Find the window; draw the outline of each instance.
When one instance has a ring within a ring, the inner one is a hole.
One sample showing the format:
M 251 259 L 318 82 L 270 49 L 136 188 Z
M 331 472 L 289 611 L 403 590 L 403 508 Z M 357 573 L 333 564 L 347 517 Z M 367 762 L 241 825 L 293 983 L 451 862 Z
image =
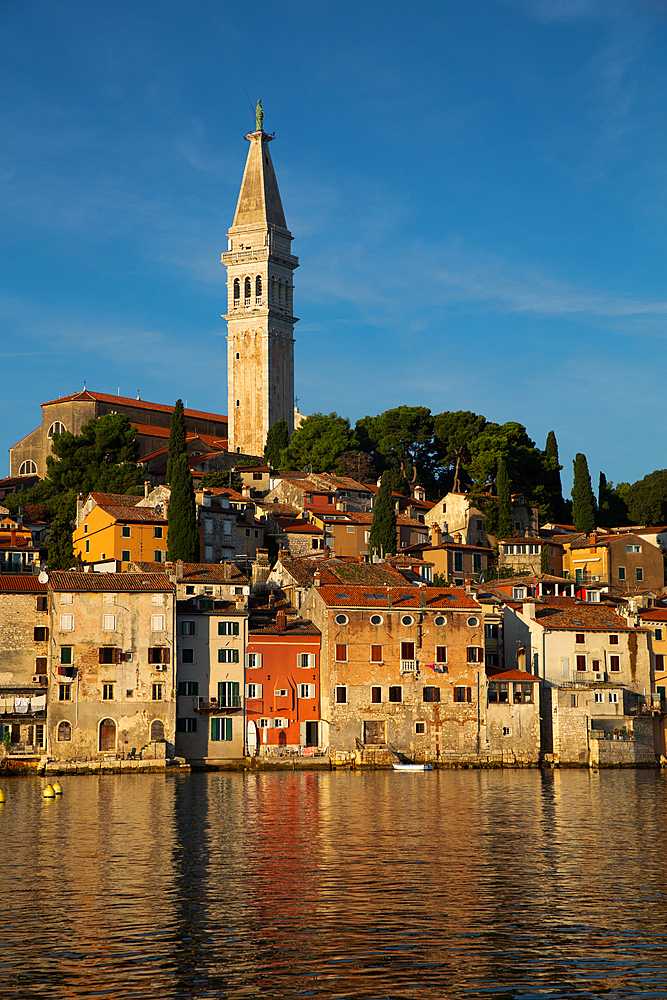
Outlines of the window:
M 281 717 L 276 717 L 278 718 L 274 718 L 272 724 L 274 728 L 289 728 L 289 720 Z
M 611 655 L 609 658 L 610 670 L 615 672 L 620 671 L 620 655 Z
M 586 671 L 586 655 L 576 655 L 576 667 L 577 671 Z
M 630 544 L 626 546 L 626 553 L 641 553 L 642 550 L 641 545 L 636 545 Z
M 70 701 L 70 684 L 59 684 L 59 701 Z
M 72 728 L 70 722 L 64 721 L 58 725 L 57 734 L 57 741 L 62 742 L 71 741 L 72 735 Z
M 393 702 L 395 703 L 402 702 L 402 690 L 401 686 L 390 686 L 389 689 L 388 698 L 389 702 Z
M 98 662 L 101 664 L 116 664 L 120 662 L 120 649 L 116 647 L 100 647 L 98 651 Z
M 415 656 L 415 642 L 401 642 L 401 660 L 414 660 Z
M 166 561 L 163 558 L 163 550 L 153 550 L 153 562 L 159 562 Z
M 602 703 L 604 700 L 604 692 L 602 691 L 595 691 L 594 694 L 594 703 Z
M 409 615 L 404 615 L 401 619 L 402 626 L 409 627 L 414 623 L 414 618 Z
M 73 604 L 73 593 L 63 593 L 60 597 L 60 603 L 64 605 L 69 605 Z
M 477 627 L 479 623 L 479 620 L 475 617 L 471 617 L 467 619 L 467 623 L 469 627 Z
M 33 633 L 34 641 L 39 642 L 48 641 L 48 628 L 44 627 L 35 627 Z
M 106 605 L 116 605 L 116 593 L 103 593 L 103 599 L 102 603 Z M 101 557 L 104 558 L 104 556 Z
M 654 633 L 654 638 L 658 641 L 662 641 L 663 637 L 663 629 L 661 628 L 655 628 Z
M 626 580 L 626 572 L 625 567 L 619 565 L 618 570 L 618 579 L 622 581 Z
M 21 465 L 19 471 L 19 476 L 28 475 L 33 475 L 37 473 L 37 469 L 35 463 L 32 461 L 24 461 Z
M 383 649 L 382 645 L 375 644 L 371 646 L 370 662 L 381 663 L 383 662 Z
M 489 682 L 488 687 L 488 703 L 498 703 L 498 684 L 494 682 Z
M 233 737 L 232 734 L 232 726 L 233 720 L 230 718 L 211 718 L 211 739 L 213 742 L 220 741 L 231 741 Z
M 374 614 L 370 616 L 370 624 L 375 626 L 379 626 L 383 624 L 383 617 L 380 615 Z
M 381 687 L 377 686 L 373 686 L 371 689 L 371 702 L 377 704 L 382 703 L 382 691 Z
M 131 535 L 131 531 L 130 526 L 125 525 L 121 527 L 121 537 L 130 537 Z
M 315 653 L 297 653 L 297 667 L 305 669 L 315 669 Z
M 458 686 L 454 688 L 454 701 L 460 703 L 472 701 L 472 689 L 469 687 Z
M 239 635 L 239 623 L 236 621 L 218 621 L 218 635 L 237 636 Z
M 415 733 L 419 735 L 420 734 L 425 734 L 425 723 L 423 722 L 417 722 L 415 725 Z
M 502 735 L 505 736 L 510 736 L 511 734 L 511 727 L 508 727 L 504 726 L 502 730 Z
M 467 663 L 483 663 L 483 648 L 476 646 L 468 646 L 467 649 Z
M 245 695 L 247 699 L 262 699 L 262 694 L 263 686 L 260 684 L 250 683 L 245 685 Z
M 115 631 L 116 627 L 116 616 L 112 614 L 104 614 L 103 617 L 102 627 L 104 631 Z
M 114 685 L 111 683 L 104 683 L 103 686 L 103 692 L 102 694 L 103 700 L 114 700 Z
M 213 562 L 213 546 L 209 545 L 205 545 L 204 550 L 204 558 L 206 562 Z
M 186 595 L 194 595 L 195 593 L 195 589 L 194 585 L 186 585 Z
M 575 642 L 578 644 L 583 644 L 585 641 L 585 635 L 582 633 L 579 633 L 575 634 Z
M 315 699 L 315 684 L 298 684 L 298 698 L 303 699 Z
M 436 654 L 436 663 L 447 663 L 447 646 L 436 646 L 435 650 Z
M 121 550 L 121 561 L 124 562 L 129 562 L 131 558 L 131 555 L 130 550 Z
M 609 692 L 609 702 L 617 704 L 619 700 L 618 692 Z
M 157 539 L 163 539 L 163 526 L 154 526 L 153 533 L 153 537 Z
M 181 635 L 188 636 L 195 635 L 195 621 L 182 621 L 181 626 Z
M 198 696 L 198 682 L 186 681 L 181 681 L 178 685 L 178 695 L 183 696 Z
M 72 658 L 73 646 L 61 646 L 60 649 L 60 664 L 71 665 L 72 663 Z
M 151 615 L 151 630 L 154 632 L 160 632 L 164 631 L 165 625 L 165 619 L 164 615 Z
M 612 645 L 618 645 L 619 643 L 619 639 L 618 635 L 609 635 L 609 644 Z
M 71 614 L 60 614 L 60 631 L 72 631 L 74 628 L 74 616 Z
M 347 662 L 347 644 L 336 644 L 335 651 L 335 655 L 336 661 L 341 662 Z
M 454 572 L 463 572 L 463 553 L 457 550 L 454 554 Z
M 482 568 L 482 558 L 481 554 L 475 553 L 473 555 L 473 572 L 481 572 Z
M 241 707 L 240 690 L 240 686 L 239 682 L 218 682 L 218 693 L 217 697 L 219 706 L 224 707 L 237 708 Z
M 90 552 L 90 540 L 88 539 L 86 539 L 85 544 L 85 552 L 88 553 Z
M 433 686 L 425 686 L 423 689 L 423 702 L 440 702 L 441 698 L 441 692 L 439 687 Z
M 238 649 L 232 648 L 220 648 L 218 651 L 218 663 L 239 663 L 239 653 Z
M 234 305 L 238 304 L 238 300 L 240 299 L 240 282 L 238 278 L 235 278 L 233 284 L 233 293 Z
M 594 660 L 593 659 L 591 668 L 593 672 L 597 673 L 600 672 L 601 667 L 600 665 L 600 661 L 598 660 Z
M 524 703 L 528 704 L 533 702 L 533 687 L 532 683 L 526 683 L 520 684 L 514 683 L 514 703 Z
M 270 719 L 266 718 L 260 718 L 258 725 L 259 728 L 269 728 L 270 724 Z
M 257 668 L 261 668 L 262 664 L 262 654 L 258 653 L 247 653 L 246 656 L 246 666 L 250 669 Z
M 441 627 L 446 625 L 446 619 L 443 615 L 439 615 L 435 617 L 434 622 L 435 625 Z
M 183 663 L 190 664 L 194 663 L 194 648 L 185 647 L 181 649 L 181 662 Z
M 192 733 L 197 731 L 197 718 L 176 718 L 176 732 L 185 733 Z
M 156 647 L 148 647 L 148 663 L 153 664 L 162 663 L 167 665 L 170 661 L 170 651 L 169 647 L 160 646 Z
M 65 433 L 66 429 L 64 424 L 59 421 L 55 421 L 49 428 L 47 435 L 49 439 L 53 438 L 54 434 L 61 434 Z
M 46 595 L 39 595 L 37 598 L 37 603 L 36 610 L 39 612 L 44 612 L 48 611 L 48 599 Z
M 664 654 L 655 654 L 655 670 L 659 672 L 664 671 Z
M 643 580 L 643 569 L 640 567 L 636 567 L 635 571 L 636 579 L 638 582 Z
M 337 704 L 347 704 L 347 692 L 345 686 L 337 686 L 335 690 L 335 699 Z

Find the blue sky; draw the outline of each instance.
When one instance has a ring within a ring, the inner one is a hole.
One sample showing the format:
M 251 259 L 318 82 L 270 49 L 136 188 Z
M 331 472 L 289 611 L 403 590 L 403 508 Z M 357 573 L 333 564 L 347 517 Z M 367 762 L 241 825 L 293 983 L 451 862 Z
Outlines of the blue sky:
M 478 0 L 400 3 L 231 3 L 212 0 L 21 1 L 0 3 L 2 101 L 0 299 L 2 372 L 0 447 L 5 450 L 40 423 L 40 402 L 87 387 L 167 403 L 181 396 L 192 407 L 226 413 L 225 273 L 219 261 L 231 225 L 253 120 L 244 91 L 263 100 L 266 129 L 277 133 L 271 150 L 300 268 L 295 274 L 296 384 L 301 411 L 334 410 L 353 419 L 404 403 L 480 412 L 493 421 L 519 420 L 540 447 L 554 428 L 569 490 L 573 454 L 584 451 L 593 477 L 632 481 L 667 464 L 660 444 L 667 330 L 667 3 L 648 0 Z

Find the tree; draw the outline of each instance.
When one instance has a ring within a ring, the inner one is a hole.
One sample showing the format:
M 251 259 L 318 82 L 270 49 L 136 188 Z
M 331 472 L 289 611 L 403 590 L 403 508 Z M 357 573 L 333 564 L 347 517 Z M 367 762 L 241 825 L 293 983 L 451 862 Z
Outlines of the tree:
M 141 486 L 145 473 L 136 465 L 139 455 L 136 427 L 131 424 L 125 414 L 110 414 L 97 419 L 93 418 L 84 425 L 78 435 L 67 432 L 53 436 L 52 443 L 53 456 L 47 457 L 47 477 L 53 485 L 56 494 L 61 495 L 69 490 L 86 495 L 95 490 L 106 492 L 123 492 L 129 488 Z
M 370 454 L 377 468 L 382 471 L 391 470 L 395 473 L 394 488 L 398 488 L 401 478 L 405 484 L 401 490 L 409 495 L 411 488 L 417 481 L 431 494 L 437 493 L 437 451 L 434 439 L 433 417 L 427 407 L 410 407 L 403 405 L 384 412 L 374 417 L 367 416 L 357 422 L 355 430 L 362 450 Z
M 590 476 L 585 455 L 578 453 L 573 461 L 574 471 L 574 476 L 572 492 L 573 508 L 573 518 L 575 532 L 589 532 L 594 531 L 596 524 L 596 506 L 595 499 L 592 489 Z
M 338 475 L 350 478 L 361 484 L 374 484 L 377 482 L 378 474 L 370 455 L 361 451 L 345 451 L 339 457 L 336 466 L 336 471 Z
M 512 536 L 511 513 L 511 495 L 510 484 L 504 459 L 502 457 L 498 463 L 496 479 L 496 486 L 498 501 L 498 526 L 497 533 L 499 538 L 507 538 Z
M 382 476 L 380 487 L 374 504 L 369 543 L 369 550 L 371 554 L 377 553 L 381 556 L 392 555 L 396 554 L 397 542 L 397 521 L 394 500 L 392 496 L 389 474 L 385 472 Z
M 60 497 L 60 504 L 52 524 L 48 542 L 48 566 L 50 570 L 68 570 L 76 563 L 73 548 L 73 528 L 76 515 L 76 494 L 73 490 Z
M 349 450 L 358 448 L 358 442 L 348 420 L 333 412 L 327 415 L 318 412 L 307 416 L 291 438 L 288 447 L 282 450 L 280 456 L 280 468 L 302 470 L 307 468 L 319 473 L 333 470 L 340 455 Z
M 180 558 L 185 562 L 199 562 L 199 535 L 197 526 L 195 501 L 192 477 L 184 451 L 175 461 L 171 486 L 171 494 L 168 510 L 168 557 L 172 562 Z
M 469 411 L 442 412 L 434 417 L 434 435 L 442 466 L 454 472 L 450 489 L 455 492 L 463 492 L 469 481 L 465 471 L 471 460 L 471 448 L 486 424 L 485 417 Z
M 547 544 L 543 544 L 541 549 L 540 568 L 540 574 L 547 574 L 549 569 L 548 562 L 548 548 Z
M 562 520 L 564 513 L 564 506 L 562 494 L 562 485 L 560 473 L 562 467 L 559 463 L 558 447 L 555 433 L 552 429 L 547 436 L 544 454 L 545 460 L 545 467 L 547 476 L 545 485 L 549 494 L 550 507 L 548 521 Z
M 205 488 L 211 488 L 230 489 L 240 493 L 243 487 L 243 482 L 240 476 L 231 469 L 219 469 L 215 470 L 210 470 L 201 480 L 200 485 Z
M 287 423 L 284 419 L 280 419 L 273 424 L 268 431 L 263 455 L 265 464 L 274 469 L 279 468 L 281 450 L 288 448 L 290 439 L 289 429 Z
M 630 486 L 624 489 L 625 484 L 619 484 L 617 488 L 619 495 L 625 495 L 631 523 L 652 526 L 661 526 L 667 523 L 667 470 L 656 470 Z
M 604 527 L 614 527 L 626 525 L 628 514 L 627 504 L 622 498 L 612 482 L 608 482 L 604 473 L 600 472 L 598 495 L 598 524 Z
M 170 421 L 170 427 L 167 466 L 166 479 L 166 484 L 171 484 L 173 476 L 175 472 L 175 464 L 181 453 L 185 452 L 186 438 L 186 431 L 184 411 L 182 400 L 178 399 L 175 404 Z

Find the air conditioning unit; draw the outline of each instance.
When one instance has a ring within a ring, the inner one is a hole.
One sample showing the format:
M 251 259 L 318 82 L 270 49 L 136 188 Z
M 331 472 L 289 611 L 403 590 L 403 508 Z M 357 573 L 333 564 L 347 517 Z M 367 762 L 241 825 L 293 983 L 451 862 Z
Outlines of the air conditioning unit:
M 133 655 L 131 651 L 127 651 L 129 652 L 125 652 L 122 656 L 122 659 L 127 662 L 131 661 Z
M 601 673 L 595 673 L 594 676 L 595 680 L 598 681 L 602 681 L 603 679 L 603 674 Z
M 38 674 L 40 675 L 32 675 L 32 683 L 37 684 L 43 685 L 47 685 L 48 679 L 46 675 Z
M 166 671 L 167 669 L 167 665 L 165 664 L 155 664 L 153 668 L 157 671 Z

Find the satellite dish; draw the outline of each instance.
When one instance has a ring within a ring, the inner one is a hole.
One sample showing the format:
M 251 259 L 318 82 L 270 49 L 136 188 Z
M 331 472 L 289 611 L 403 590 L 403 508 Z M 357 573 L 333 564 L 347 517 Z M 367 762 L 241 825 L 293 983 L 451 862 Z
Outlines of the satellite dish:
M 47 573 L 43 570 L 39 573 L 38 577 L 38 581 L 42 584 L 47 584 L 49 578 Z

